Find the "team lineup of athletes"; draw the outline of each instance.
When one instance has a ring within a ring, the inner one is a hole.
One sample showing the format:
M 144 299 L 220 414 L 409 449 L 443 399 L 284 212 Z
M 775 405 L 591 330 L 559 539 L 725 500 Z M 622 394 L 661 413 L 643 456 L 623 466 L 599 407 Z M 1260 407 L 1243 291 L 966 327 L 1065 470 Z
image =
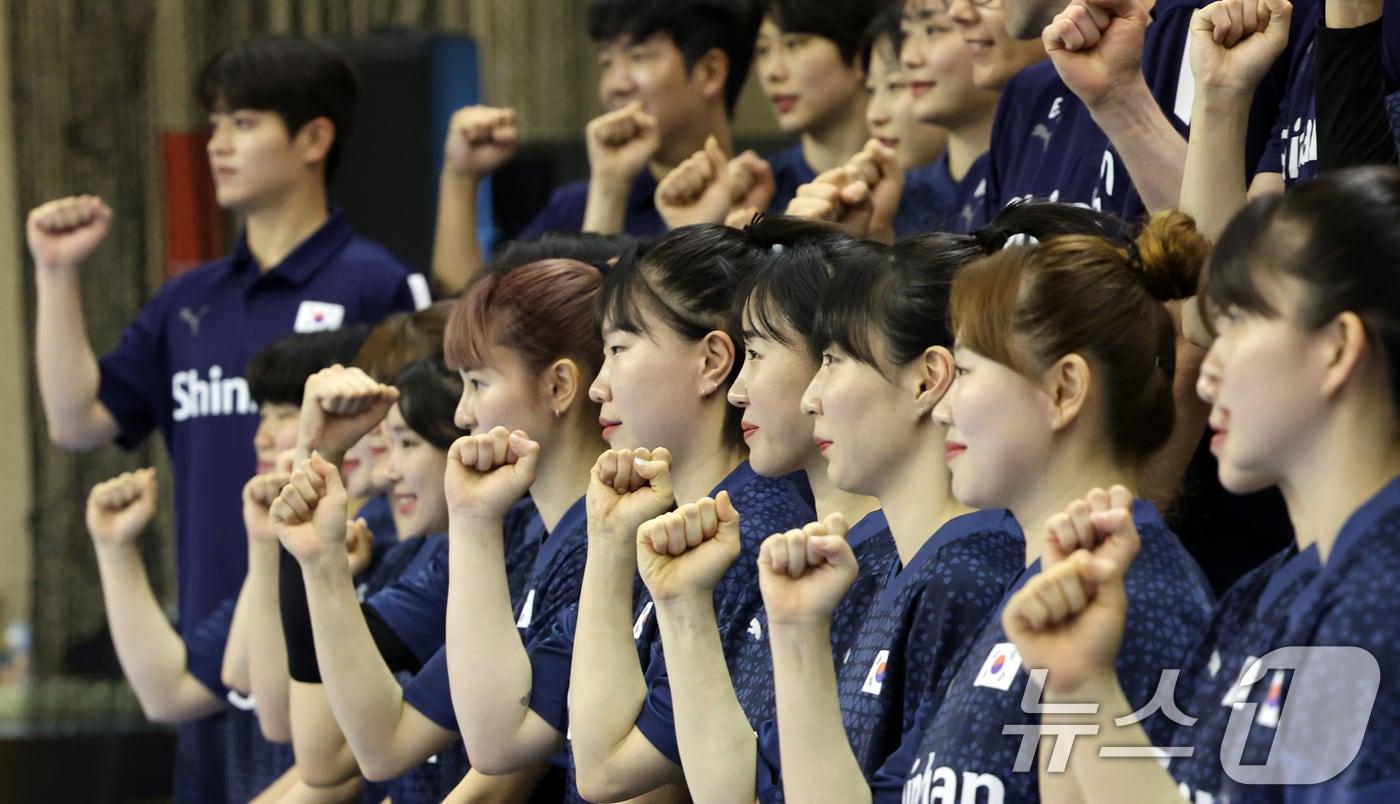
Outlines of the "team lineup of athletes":
M 600 50 L 602 114 L 586 127 L 590 179 L 557 189 L 528 231 L 484 260 L 476 229 L 478 184 L 514 154 L 520 134 L 511 108 L 459 109 L 447 130 L 430 279 L 412 273 L 328 206 L 326 187 L 354 117 L 356 74 L 329 45 L 289 36 L 254 38 L 219 53 L 195 82 L 212 124 L 208 153 L 219 202 L 245 223 L 235 252 L 166 282 L 110 352 L 97 357 L 84 326 L 79 283 L 115 212 L 91 195 L 54 200 L 29 214 L 37 290 L 36 367 L 50 437 L 60 448 L 131 447 L 159 429 L 174 468 L 179 618 L 173 626 L 152 590 L 137 544 L 159 507 L 154 469 L 125 474 L 93 488 L 86 509 L 116 654 L 147 716 L 178 727 L 177 801 L 699 801 L 704 802 L 1397 801 L 1400 789 L 1400 173 L 1385 96 L 1400 80 L 1380 0 L 594 0 L 588 30 Z M 776 154 L 734 153 L 730 114 L 751 66 L 793 148 Z

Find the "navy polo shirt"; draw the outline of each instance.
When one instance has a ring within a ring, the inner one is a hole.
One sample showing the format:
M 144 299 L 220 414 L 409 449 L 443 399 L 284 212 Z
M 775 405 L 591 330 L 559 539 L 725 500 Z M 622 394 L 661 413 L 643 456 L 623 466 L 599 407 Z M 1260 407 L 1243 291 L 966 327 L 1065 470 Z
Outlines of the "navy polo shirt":
M 582 229 L 588 194 L 589 182 L 585 180 L 567 184 L 554 190 L 543 209 L 520 235 L 520 239 L 532 239 L 551 231 L 577 232 Z M 649 168 L 644 167 L 633 181 L 626 202 L 623 233 L 635 237 L 643 237 L 663 234 L 668 230 L 655 205 L 654 197 L 658 185 Z
M 955 799 L 1027 802 L 1039 801 L 1038 780 L 1034 761 L 1026 771 L 1014 770 L 1022 736 L 1003 733 L 1003 725 L 1036 726 L 1039 717 L 1023 710 L 1022 703 L 1029 672 L 1001 625 L 1005 602 L 1041 570 L 1039 559 L 1022 572 L 982 624 L 979 632 L 960 657 L 940 697 L 926 700 L 901 745 L 871 782 L 876 802 L 923 801 L 936 790 Z M 1132 510 L 1143 545 L 1124 581 L 1130 610 L 1115 667 L 1127 699 L 1137 710 L 1153 698 L 1163 669 L 1178 668 L 1181 657 L 1202 637 L 1214 600 L 1205 577 L 1151 504 L 1139 499 Z M 1151 735 L 1167 718 L 1159 715 L 1143 722 Z
M 127 328 L 118 346 L 100 360 L 99 399 L 119 424 L 118 444 L 131 449 L 156 428 L 163 433 L 175 476 L 176 553 L 181 631 L 203 620 L 221 601 L 236 594 L 247 569 L 241 510 L 241 489 L 256 467 L 252 441 L 260 419 L 243 375 L 251 358 L 276 340 L 295 331 L 313 331 L 378 320 L 393 312 L 427 305 L 427 288 L 421 276 L 411 282 L 408 270 L 385 249 L 357 235 L 339 211 L 274 268 L 261 273 L 244 240 L 230 257 L 207 263 L 167 282 Z
M 799 144 L 773 154 L 767 159 L 774 178 L 775 192 L 768 214 L 784 214 L 789 203 L 795 196 L 799 186 L 815 181 L 817 174 L 806 161 Z
M 895 221 L 896 235 L 901 238 L 926 232 L 941 231 L 964 233 L 972 231 L 973 225 L 981 216 L 983 203 L 987 190 L 988 156 L 984 153 L 971 164 L 962 179 L 954 179 L 949 169 L 949 160 L 946 154 L 935 162 L 907 172 L 905 178 L 905 190 Z
M 987 190 L 982 215 L 968 229 L 974 229 L 995 217 L 1002 208 L 1018 200 L 1041 200 L 1084 205 L 1132 220 L 1141 217 L 1146 211 L 1122 161 L 1083 104 L 1061 79 L 1049 60 L 1025 68 L 1010 79 L 999 101 L 993 125 Z M 1160 0 L 1153 9 L 1144 40 L 1143 71 L 1150 89 L 1167 118 L 1185 138 L 1188 134 L 1194 87 L 1186 51 L 1191 16 L 1200 4 L 1194 0 Z M 1252 109 L 1246 165 L 1257 164 L 1277 111 L 1284 79 L 1272 75 L 1261 84 Z

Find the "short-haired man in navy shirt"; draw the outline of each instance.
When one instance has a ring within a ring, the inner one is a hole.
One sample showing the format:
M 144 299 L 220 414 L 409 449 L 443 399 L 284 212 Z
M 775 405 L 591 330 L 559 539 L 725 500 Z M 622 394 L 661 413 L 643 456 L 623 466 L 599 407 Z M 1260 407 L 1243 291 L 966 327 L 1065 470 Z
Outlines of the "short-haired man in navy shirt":
M 588 11 L 589 36 L 598 44 L 601 69 L 598 92 L 606 113 L 590 122 L 586 132 L 591 178 L 555 189 L 545 208 L 521 235 L 528 238 L 552 230 L 582 230 L 643 236 L 667 231 L 653 201 L 660 177 L 702 148 L 712 135 L 726 153 L 733 154 L 730 119 L 750 66 L 760 17 L 752 0 L 595 0 Z
M 293 36 L 257 37 L 220 52 L 206 66 L 196 86 L 212 123 L 208 151 L 219 205 L 244 215 L 245 231 L 233 255 L 201 265 L 166 283 L 126 330 L 118 346 L 99 360 L 94 354 L 82 315 L 79 269 L 106 235 L 113 212 L 99 199 L 89 196 L 49 202 L 30 213 L 26 232 L 37 269 L 36 360 L 40 390 L 51 439 L 67 449 L 89 449 L 112 441 L 132 448 L 156 428 L 162 432 L 174 466 L 180 627 L 183 633 L 203 620 L 221 601 L 236 594 L 246 569 L 239 491 L 256 466 L 251 439 L 260 419 L 243 374 L 250 358 L 284 334 L 332 329 L 427 305 L 427 284 L 381 247 L 360 237 L 327 201 L 327 182 L 336 165 L 351 123 L 358 82 L 351 64 L 330 47 Z M 188 727 L 181 732 L 181 768 L 199 763 Z M 177 796 L 207 800 L 221 789 L 177 790 Z

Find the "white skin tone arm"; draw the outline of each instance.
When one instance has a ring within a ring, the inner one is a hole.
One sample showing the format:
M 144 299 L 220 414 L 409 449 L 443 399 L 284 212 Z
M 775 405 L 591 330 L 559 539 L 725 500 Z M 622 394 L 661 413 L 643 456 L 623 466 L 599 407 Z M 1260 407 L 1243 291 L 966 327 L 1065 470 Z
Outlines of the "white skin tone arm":
M 589 542 L 580 598 L 571 677 L 570 712 L 578 786 L 583 797 L 595 800 L 617 800 L 635 796 L 682 779 L 680 768 L 669 761 L 635 727 L 647 694 L 647 685 L 632 636 L 632 586 L 637 564 L 636 531 L 642 523 L 664 512 L 675 499 L 670 487 L 670 455 L 662 450 L 610 450 L 599 457 L 588 492 Z
M 248 528 L 248 572 L 241 595 L 248 641 L 258 649 L 248 651 L 247 671 L 261 730 L 265 738 L 274 742 L 295 742 L 290 713 L 290 675 L 278 596 L 279 566 L 280 561 L 276 537 L 267 523 L 266 510 L 290 474 L 283 471 L 253 479 L 244 489 L 245 524 Z M 261 527 L 248 515 L 253 503 L 261 510 Z
M 717 499 L 705 498 L 645 523 L 638 532 L 636 551 L 639 570 L 653 596 L 662 642 L 665 646 L 674 709 L 678 747 L 685 769 L 685 778 L 693 796 L 702 801 L 740 801 L 753 796 L 757 757 L 756 738 L 736 695 L 723 650 L 714 605 L 714 589 L 742 550 L 739 516 L 723 491 Z
M 36 264 L 36 310 L 35 357 L 40 393 L 51 441 L 67 449 L 89 449 L 112 441 L 118 435 L 118 424 L 97 397 L 100 381 L 99 367 L 88 337 L 81 302 L 79 267 L 105 237 L 111 222 L 112 212 L 98 197 L 86 196 L 52 201 L 31 211 L 26 225 L 30 250 Z
M 444 165 L 440 176 L 437 220 L 435 228 L 432 262 L 432 278 L 443 293 L 449 295 L 460 294 L 481 269 L 484 261 L 477 235 L 477 193 L 483 179 L 495 171 L 516 152 L 518 140 L 514 109 L 468 106 L 455 112 L 450 122 L 445 144 Z
M 501 426 L 487 433 L 458 439 L 449 450 L 445 486 L 449 509 L 449 584 L 446 650 L 455 712 L 474 767 L 488 773 L 506 773 L 528 768 L 564 748 L 564 736 L 528 707 L 533 681 L 532 666 L 514 619 L 505 564 L 503 515 L 533 483 L 540 447 L 523 432 L 509 433 Z
M 221 671 L 221 679 L 224 685 L 245 695 L 251 691 L 251 682 L 248 665 L 249 657 L 247 614 L 249 597 L 246 582 L 240 589 L 233 616 Z
M 136 539 L 155 514 L 156 484 L 154 469 L 144 469 L 98 485 L 89 496 L 86 521 L 95 546 L 108 624 L 120 664 L 147 717 L 158 722 L 179 723 L 221 710 L 223 701 L 186 670 L 186 646 L 165 615 L 152 591 Z
M 642 110 L 640 102 L 633 102 L 625 107 L 599 116 L 587 124 L 585 136 L 590 164 L 590 178 L 582 230 L 604 234 L 622 233 L 625 224 L 626 204 L 633 180 L 648 164 L 660 147 L 658 123 L 654 116 Z
M 355 593 L 350 568 L 344 558 L 346 495 L 338 470 L 316 454 L 301 464 L 273 506 L 272 517 L 282 543 L 295 556 L 302 567 L 323 686 L 331 708 L 366 778 L 379 780 L 397 777 L 457 741 L 457 734 L 441 728 L 404 701 L 402 689 L 380 657 Z

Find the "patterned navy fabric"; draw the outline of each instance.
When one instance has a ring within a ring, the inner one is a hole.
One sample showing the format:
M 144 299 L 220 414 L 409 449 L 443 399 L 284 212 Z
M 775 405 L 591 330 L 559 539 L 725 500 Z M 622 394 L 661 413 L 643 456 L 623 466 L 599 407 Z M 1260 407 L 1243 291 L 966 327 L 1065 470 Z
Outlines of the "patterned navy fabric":
M 1280 646 L 1349 646 L 1367 651 L 1379 666 L 1379 689 L 1367 721 L 1347 716 L 1349 702 L 1362 700 L 1367 691 L 1358 668 L 1324 659 L 1308 678 L 1320 686 L 1308 692 L 1327 707 L 1325 717 L 1310 716 L 1289 728 L 1288 707 L 1295 677 L 1293 670 L 1270 669 L 1245 691 L 1243 714 L 1251 719 L 1243 746 L 1221 746 L 1222 754 L 1241 749 L 1241 766 L 1261 766 L 1271 762 L 1292 769 L 1312 769 L 1364 725 L 1365 733 L 1357 754 L 1337 776 L 1318 784 L 1277 787 L 1249 786 L 1225 776 L 1217 801 L 1352 802 L 1392 802 L 1400 799 L 1400 743 L 1395 730 L 1400 721 L 1400 623 L 1395 616 L 1400 577 L 1400 478 L 1395 479 L 1354 513 L 1339 532 L 1325 566 L 1309 579 L 1290 602 Z
M 981 213 L 982 199 L 986 192 L 987 156 L 983 154 L 971 164 L 961 180 L 954 179 L 950 172 L 947 154 L 935 162 L 906 172 L 904 192 L 895 221 L 895 234 L 900 237 L 935 231 L 966 232 Z
M 1223 595 L 1202 640 L 1184 658 L 1173 699 L 1184 714 L 1197 720 L 1192 726 L 1163 724 L 1159 747 L 1193 746 L 1192 757 L 1172 758 L 1168 769 L 1189 799 L 1203 793 L 1212 797 L 1219 793 L 1221 776 L 1220 745 L 1234 706 L 1233 693 L 1247 666 L 1279 644 L 1288 609 L 1294 598 L 1321 568 L 1316 547 L 1301 552 L 1289 547 L 1243 577 Z
M 251 699 L 240 699 L 233 693 L 224 720 L 227 750 L 226 761 L 227 797 L 230 802 L 247 802 L 254 798 L 288 771 L 295 762 L 291 745 L 270 742 L 263 738 Z
M 462 743 L 459 741 L 402 776 L 384 783 L 383 789 L 388 799 L 395 804 L 439 804 L 457 785 L 469 770 L 469 764 Z
M 393 581 L 365 601 L 414 654 L 420 663 L 426 663 L 444 643 L 449 571 L 447 539 L 439 534 L 431 547 L 432 555 L 417 554 Z M 521 591 L 539 548 L 544 529 L 532 500 L 526 496 L 512 507 L 503 521 L 503 532 L 508 579 L 513 601 Z
M 848 651 L 838 651 L 837 684 L 845 729 L 855 757 L 867 777 L 874 773 L 898 747 L 904 733 L 911 729 L 920 703 L 943 690 L 942 675 L 952 673 L 954 658 L 972 637 L 1025 564 L 1025 544 L 1016 521 L 1001 509 L 958 516 L 934 532 L 904 568 L 896 563 L 884 572 L 878 598 L 865 617 Z M 769 727 L 761 731 L 760 797 L 765 801 L 783 801 L 778 730 Z
M 740 556 L 725 574 L 715 589 L 716 615 L 724 654 L 739 702 L 754 729 L 773 716 L 772 664 L 757 576 L 757 557 L 763 540 L 775 533 L 805 526 L 816 518 L 810 503 L 810 490 L 796 486 L 799 477 L 805 486 L 804 474 L 775 479 L 759 476 L 745 460 L 712 491 L 710 497 L 727 490 L 740 517 L 742 548 Z M 637 610 L 642 632 L 638 639 L 639 649 L 650 643 L 647 667 L 648 695 L 636 725 L 654 746 L 677 765 L 681 762 L 676 740 L 671 692 L 650 599 L 643 589 Z
M 980 629 L 979 634 L 960 658 L 941 698 L 923 707 L 900 747 L 876 774 L 871 786 L 877 802 L 925 801 L 937 793 L 953 800 L 1000 802 L 1034 802 L 1040 800 L 1034 761 L 1026 772 L 1014 771 L 1022 736 L 1002 733 L 1003 725 L 1037 725 L 1038 717 L 1021 709 L 1028 671 L 1001 626 L 1001 611 L 1006 601 L 1040 570 L 1039 560 L 1021 574 Z M 1150 503 L 1139 501 L 1134 505 L 1134 517 L 1143 546 L 1125 580 L 1130 613 L 1115 668 L 1125 693 L 1136 709 L 1153 699 L 1163 669 L 1178 667 L 1183 654 L 1201 639 L 1214 602 L 1208 582 Z M 1156 717 L 1143 723 L 1152 735 Z

